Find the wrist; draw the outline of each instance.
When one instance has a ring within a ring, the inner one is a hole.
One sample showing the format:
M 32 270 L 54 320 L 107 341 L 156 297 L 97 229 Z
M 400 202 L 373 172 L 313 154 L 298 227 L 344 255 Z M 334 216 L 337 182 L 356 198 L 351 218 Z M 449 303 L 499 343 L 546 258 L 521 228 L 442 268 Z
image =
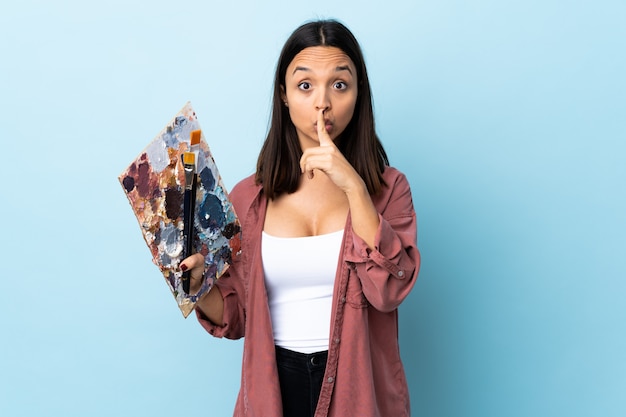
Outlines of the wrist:
M 344 190 L 345 193 L 349 201 L 361 199 L 370 199 L 369 193 L 366 186 L 364 181 L 359 176 L 351 185 Z
M 344 191 L 348 196 L 353 195 L 360 195 L 367 194 L 367 188 L 362 178 L 355 172 L 353 177 L 348 181 L 344 189 Z

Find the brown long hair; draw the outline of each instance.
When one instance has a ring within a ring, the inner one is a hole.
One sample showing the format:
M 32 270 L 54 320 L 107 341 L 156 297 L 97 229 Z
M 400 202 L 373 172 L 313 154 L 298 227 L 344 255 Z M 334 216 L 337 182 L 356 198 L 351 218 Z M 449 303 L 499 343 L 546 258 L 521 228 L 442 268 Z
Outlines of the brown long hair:
M 358 84 L 358 93 L 354 113 L 351 121 L 338 139 L 338 148 L 364 181 L 370 194 L 377 194 L 385 184 L 382 173 L 389 162 L 385 151 L 375 131 L 371 91 L 363 55 L 357 40 L 347 27 L 335 20 L 319 20 L 303 24 L 293 32 L 284 45 L 279 58 L 275 73 L 271 122 L 266 139 L 259 154 L 255 179 L 258 184 L 262 184 L 266 196 L 272 199 L 284 193 L 296 192 L 301 174 L 299 163 L 302 153 L 295 127 L 290 118 L 288 110 L 283 104 L 281 92 L 285 85 L 285 76 L 287 68 L 296 55 L 305 48 L 317 46 L 328 46 L 340 48 L 352 61 L 356 67 Z

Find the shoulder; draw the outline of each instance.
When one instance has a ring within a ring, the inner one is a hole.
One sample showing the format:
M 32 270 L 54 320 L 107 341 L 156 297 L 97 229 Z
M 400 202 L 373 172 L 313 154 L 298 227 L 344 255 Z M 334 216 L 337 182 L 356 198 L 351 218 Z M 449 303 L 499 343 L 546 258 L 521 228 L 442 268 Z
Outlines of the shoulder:
M 239 181 L 232 189 L 231 194 L 241 194 L 256 193 L 260 186 L 256 184 L 255 179 L 255 174 L 252 174 L 247 177 Z
M 382 194 L 395 194 L 399 192 L 404 193 L 408 191 L 410 192 L 410 187 L 407 179 L 404 173 L 393 167 L 387 166 L 383 172 L 383 178 L 386 184 L 383 188 Z
M 409 183 L 404 173 L 393 167 L 386 167 L 382 175 L 386 185 L 383 186 L 381 192 L 372 197 L 374 203 L 381 212 L 390 207 L 398 205 L 407 208 L 412 208 L 412 197 Z
M 254 174 L 253 174 L 243 179 L 235 185 L 229 194 L 229 196 L 235 207 L 235 210 L 239 212 L 245 212 L 256 199 L 262 190 L 261 186 L 256 184 Z
M 406 181 L 406 178 L 404 174 L 396 168 L 395 167 L 387 166 L 383 172 L 382 176 L 385 181 L 388 185 L 394 184 L 398 179 Z

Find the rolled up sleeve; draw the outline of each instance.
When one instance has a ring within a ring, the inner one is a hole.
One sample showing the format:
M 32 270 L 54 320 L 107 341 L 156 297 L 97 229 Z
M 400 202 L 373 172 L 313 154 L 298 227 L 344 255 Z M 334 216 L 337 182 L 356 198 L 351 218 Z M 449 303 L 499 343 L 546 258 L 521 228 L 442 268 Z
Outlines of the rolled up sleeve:
M 196 309 L 197 318 L 202 327 L 213 336 L 220 338 L 237 339 L 243 337 L 245 330 L 244 308 L 237 295 L 237 291 L 230 285 L 228 277 L 221 277 L 215 284 L 222 296 L 224 303 L 224 307 L 223 318 L 224 322 L 222 326 L 217 325 L 208 319 L 200 309 Z
M 410 292 L 415 283 L 420 265 L 420 254 L 417 247 L 417 222 L 409 186 L 404 175 L 399 175 L 392 187 L 389 198 L 383 201 L 375 201 L 379 214 L 379 224 L 375 238 L 375 248 L 371 250 L 363 240 L 353 232 L 353 251 L 349 260 L 354 263 L 359 278 L 366 298 L 371 305 L 379 311 L 385 312 L 394 311 Z

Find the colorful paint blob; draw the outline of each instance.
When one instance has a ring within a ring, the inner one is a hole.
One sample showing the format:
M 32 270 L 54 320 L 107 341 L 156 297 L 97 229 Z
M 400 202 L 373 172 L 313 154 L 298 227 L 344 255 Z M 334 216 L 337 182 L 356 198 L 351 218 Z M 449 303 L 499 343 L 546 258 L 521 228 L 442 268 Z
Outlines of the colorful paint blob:
M 213 284 L 229 267 L 233 258 L 239 254 L 241 227 L 203 134 L 197 150 L 196 167 L 198 182 L 195 204 L 194 229 L 194 252 L 203 254 L 205 258 L 205 281 L 197 294 L 186 294 L 183 290 L 180 267 L 184 255 L 183 214 L 185 178 L 181 155 L 190 151 L 190 132 L 201 129 L 192 105 L 188 102 L 162 131 L 158 134 L 118 178 L 140 225 L 140 229 L 152 255 L 152 260 L 159 268 L 185 318 L 193 311 L 197 299 L 211 288 Z

